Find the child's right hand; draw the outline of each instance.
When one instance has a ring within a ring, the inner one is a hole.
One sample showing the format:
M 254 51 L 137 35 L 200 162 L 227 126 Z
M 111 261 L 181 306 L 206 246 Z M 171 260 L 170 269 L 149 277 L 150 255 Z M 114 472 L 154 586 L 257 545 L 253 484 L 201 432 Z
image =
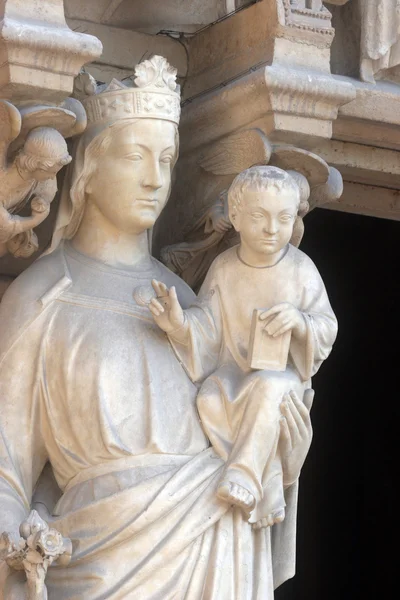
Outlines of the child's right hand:
M 149 304 L 149 308 L 153 316 L 155 321 L 160 328 L 168 334 L 173 332 L 178 329 L 182 328 L 185 322 L 185 318 L 183 310 L 179 303 L 177 296 L 175 287 L 173 286 L 169 290 L 165 284 L 156 280 L 152 280 L 152 286 L 157 296 L 156 298 L 152 298 Z

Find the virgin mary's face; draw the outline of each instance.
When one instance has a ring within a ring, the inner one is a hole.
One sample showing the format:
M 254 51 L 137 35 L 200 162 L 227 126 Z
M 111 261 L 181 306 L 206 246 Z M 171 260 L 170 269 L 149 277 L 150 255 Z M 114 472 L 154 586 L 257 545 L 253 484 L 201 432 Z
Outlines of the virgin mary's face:
M 111 139 L 106 152 L 96 159 L 96 169 L 86 187 L 87 201 L 93 203 L 102 214 L 117 230 L 127 233 L 139 233 L 153 226 L 168 199 L 171 182 L 171 173 L 176 153 L 176 129 L 173 123 L 167 121 L 151 119 L 140 119 L 131 124 L 110 131 Z

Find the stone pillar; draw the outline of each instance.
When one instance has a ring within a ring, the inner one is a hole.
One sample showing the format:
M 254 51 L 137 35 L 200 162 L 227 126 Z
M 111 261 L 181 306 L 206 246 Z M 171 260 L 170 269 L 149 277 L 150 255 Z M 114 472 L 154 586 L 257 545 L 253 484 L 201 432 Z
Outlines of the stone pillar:
M 22 268 L 8 253 L 19 259 L 31 257 L 40 246 L 34 228 L 44 222 L 50 211 L 50 205 L 57 191 L 57 172 L 71 160 L 64 139 L 82 132 L 86 125 L 86 114 L 80 102 L 69 97 L 72 91 L 74 80 L 84 64 L 98 57 L 102 51 L 102 44 L 96 37 L 72 31 L 65 22 L 63 0 L 2 0 L 0 5 L 0 147 L 2 168 L 0 174 L 0 256 L 7 256 L 1 261 L 0 275 L 3 279 L 0 289 L 2 293 L 9 282 Z M 21 211 L 24 216 L 16 216 Z

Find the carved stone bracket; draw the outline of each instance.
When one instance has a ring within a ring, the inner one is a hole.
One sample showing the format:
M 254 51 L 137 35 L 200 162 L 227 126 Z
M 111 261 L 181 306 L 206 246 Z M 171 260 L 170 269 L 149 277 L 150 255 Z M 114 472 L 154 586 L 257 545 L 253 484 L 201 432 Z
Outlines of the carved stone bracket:
M 73 80 L 84 64 L 100 56 L 102 49 L 102 44 L 96 37 L 73 31 L 66 24 L 64 15 L 63 0 L 5 0 L 0 6 L 0 96 L 18 102 L 32 99 L 55 103 L 59 103 L 72 92 Z

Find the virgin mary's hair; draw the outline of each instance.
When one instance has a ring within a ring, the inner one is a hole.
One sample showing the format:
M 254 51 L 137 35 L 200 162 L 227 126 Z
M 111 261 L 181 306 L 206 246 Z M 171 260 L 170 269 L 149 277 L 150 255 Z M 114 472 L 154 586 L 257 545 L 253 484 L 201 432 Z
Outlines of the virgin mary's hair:
M 269 166 L 254 166 L 240 173 L 233 181 L 228 192 L 228 203 L 230 211 L 234 212 L 240 212 L 243 207 L 243 198 L 244 192 L 249 190 L 263 192 L 273 189 L 277 191 L 289 190 L 296 196 L 298 205 L 300 204 L 300 190 L 294 178 L 287 172 L 277 167 Z
M 107 127 L 92 139 L 84 150 L 83 163 L 79 172 L 75 173 L 73 179 L 70 191 L 70 195 L 72 204 L 72 215 L 69 223 L 66 229 L 64 237 L 70 239 L 74 236 L 78 229 L 83 216 L 85 203 L 85 190 L 88 183 L 95 172 L 96 168 L 96 159 L 106 152 L 111 142 L 112 134 L 138 122 L 140 119 L 130 119 L 128 120 L 119 120 Z M 177 125 L 175 127 L 175 141 L 176 153 L 171 168 L 175 165 L 179 152 L 179 138 Z

